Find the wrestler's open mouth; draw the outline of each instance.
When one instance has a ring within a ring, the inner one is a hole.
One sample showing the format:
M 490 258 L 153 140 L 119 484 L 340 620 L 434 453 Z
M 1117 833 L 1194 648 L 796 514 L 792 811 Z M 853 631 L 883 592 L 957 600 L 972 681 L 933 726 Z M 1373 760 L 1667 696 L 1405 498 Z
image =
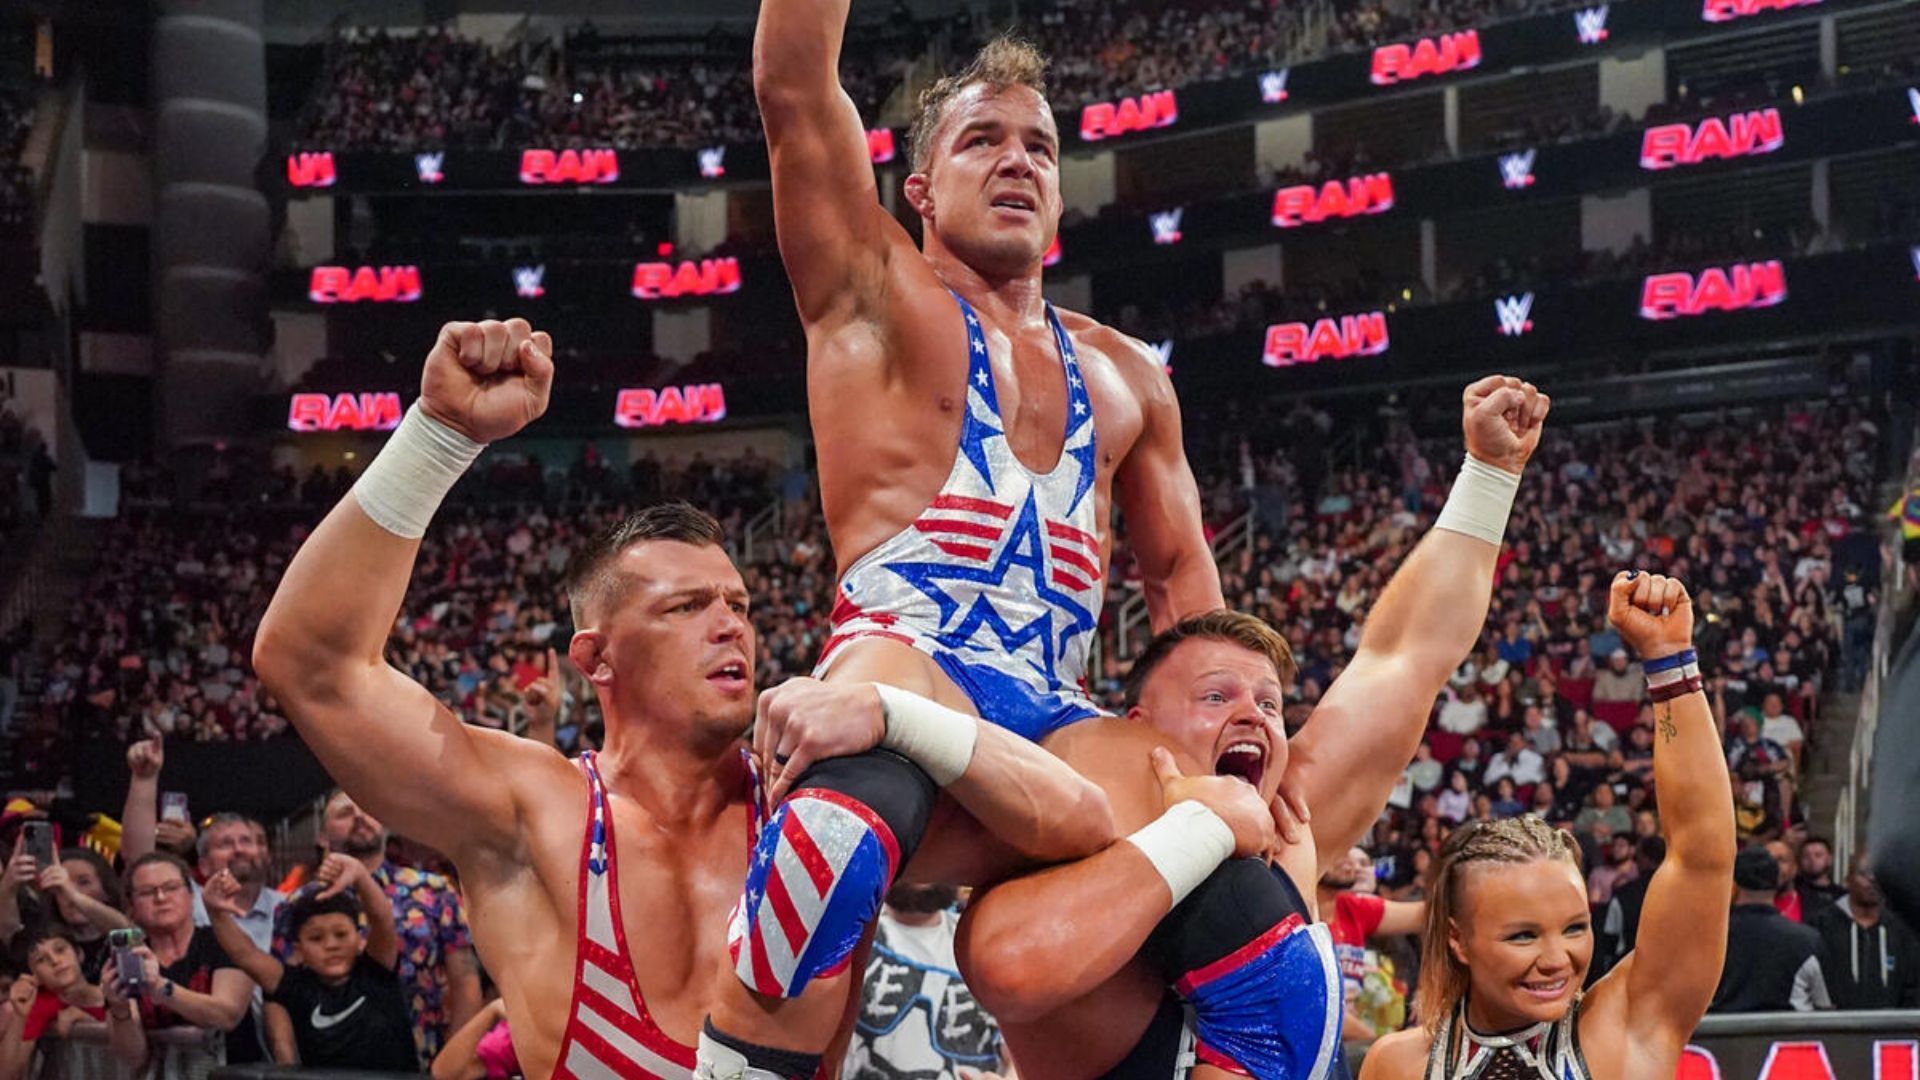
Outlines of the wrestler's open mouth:
M 1520 984 L 1522 990 L 1529 995 L 1544 1000 L 1556 1000 L 1565 993 L 1569 985 L 1569 980 L 1563 977 L 1555 980 L 1539 980 L 1525 981 Z
M 1222 776 L 1232 776 L 1240 778 L 1257 787 L 1263 778 L 1266 766 L 1266 748 L 1255 741 L 1240 741 L 1229 745 L 1216 762 L 1216 774 Z
M 1035 202 L 1030 196 L 1014 193 L 1009 193 L 998 196 L 992 200 L 991 205 L 995 208 L 1031 213 L 1035 208 Z
M 708 680 L 729 688 L 743 686 L 747 679 L 747 668 L 745 662 L 740 659 L 726 663 L 708 674 Z

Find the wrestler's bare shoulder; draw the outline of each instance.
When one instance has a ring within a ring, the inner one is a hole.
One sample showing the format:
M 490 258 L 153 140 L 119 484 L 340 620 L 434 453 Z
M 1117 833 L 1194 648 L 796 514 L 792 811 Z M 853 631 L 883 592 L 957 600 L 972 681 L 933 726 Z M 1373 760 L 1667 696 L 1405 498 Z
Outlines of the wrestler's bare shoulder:
M 1386 1035 L 1373 1044 L 1366 1053 L 1359 1080 L 1416 1080 L 1420 1077 L 1432 1045 L 1433 1035 L 1422 1027 Z
M 1111 362 L 1116 371 L 1131 382 L 1139 380 L 1154 384 L 1167 382 L 1166 374 L 1157 353 L 1146 343 L 1086 315 L 1056 307 L 1062 324 L 1082 351 L 1092 349 Z
M 514 799 L 517 814 L 524 825 L 537 832 L 551 824 L 578 827 L 585 798 L 585 778 L 578 767 L 553 747 L 500 730 L 472 727 L 467 730 L 472 744 L 485 765 L 483 782 L 506 784 Z

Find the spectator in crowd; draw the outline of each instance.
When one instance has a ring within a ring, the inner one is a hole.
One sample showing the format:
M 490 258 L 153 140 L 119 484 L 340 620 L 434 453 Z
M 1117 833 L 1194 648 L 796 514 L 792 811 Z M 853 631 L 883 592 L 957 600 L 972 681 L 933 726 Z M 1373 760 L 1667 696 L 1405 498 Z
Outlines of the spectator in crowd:
M 240 814 L 222 811 L 207 818 L 194 840 L 197 874 L 202 881 L 226 869 L 240 882 L 248 911 L 239 923 L 258 948 L 270 948 L 273 937 L 275 915 L 286 901 L 286 895 L 267 885 L 268 867 L 264 825 Z M 130 864 L 155 849 L 160 828 L 158 778 L 166 760 L 161 738 L 155 737 L 134 743 L 127 752 L 130 778 L 123 819 L 122 855 Z M 192 914 L 195 927 L 211 926 L 197 880 L 193 884 Z
M 127 875 L 129 905 L 134 924 L 144 932 L 145 942 L 135 950 L 144 965 L 138 976 L 141 1023 L 147 1030 L 188 1025 L 226 1033 L 228 1061 L 242 1063 L 263 1059 L 249 1007 L 255 984 L 228 957 L 209 928 L 195 926 L 192 920 L 192 879 L 187 863 L 168 853 L 153 852 L 134 860 Z
M 434 1080 L 509 1080 L 521 1073 L 506 1020 L 504 999 L 495 996 L 471 1019 L 448 1038 L 433 1062 L 430 1074 Z
M 213 929 L 222 946 L 267 994 L 266 1028 L 274 1060 L 281 1065 L 414 1073 L 419 1066 L 410 1017 L 396 969 L 399 948 L 392 903 L 361 862 L 347 855 L 330 855 L 316 872 L 316 888 L 288 904 L 287 923 L 298 964 L 286 965 L 256 946 L 237 921 L 248 912 L 240 882 L 229 869 L 210 878 L 203 895 L 214 918 Z M 358 925 L 364 912 L 368 931 L 363 939 Z
M 1343 993 L 1346 997 L 1345 1041 L 1364 1044 L 1399 1027 L 1406 1017 L 1406 983 L 1403 977 L 1394 996 L 1393 971 L 1383 968 L 1381 954 L 1368 947 L 1369 939 L 1417 934 L 1425 928 L 1426 902 L 1386 900 L 1373 891 L 1362 892 L 1360 885 L 1375 886 L 1373 860 L 1365 849 L 1357 846 L 1321 876 L 1317 889 L 1319 906 L 1333 939 L 1335 956 L 1341 969 Z
M 1482 730 L 1488 723 L 1488 707 L 1480 693 L 1479 681 L 1470 675 L 1464 679 L 1456 678 L 1446 702 L 1440 709 L 1438 724 L 1443 731 L 1462 736 L 1471 736 Z
M 1439 787 L 1444 777 L 1444 768 L 1434 757 L 1431 743 L 1424 739 L 1416 750 L 1414 760 L 1408 765 L 1407 776 L 1413 791 L 1423 794 L 1434 790 Z
M 482 1005 L 479 969 L 459 894 L 443 875 L 396 864 L 387 857 L 388 834 L 383 825 L 341 790 L 328 799 L 321 828 L 328 852 L 357 859 L 388 898 L 399 936 L 398 975 L 405 994 L 421 1068 L 429 1065 L 438 1054 L 446 1036 L 466 1024 Z M 292 942 L 283 926 L 276 941 L 275 955 L 290 956 Z
M 998 1026 L 979 1006 L 960 978 L 952 944 L 958 922 L 956 890 L 952 886 L 899 884 L 889 890 L 876 928 L 852 1038 L 840 1075 L 842 1080 L 896 1080 L 903 1077 L 948 1080 L 1001 1071 L 1006 1063 Z
M 1526 732 L 1516 730 L 1509 734 L 1505 748 L 1489 761 L 1482 778 L 1483 784 L 1494 785 L 1505 779 L 1509 780 L 1517 787 L 1529 787 L 1542 781 L 1545 777 L 1543 757 L 1530 747 Z
M 1744 712 L 1732 723 L 1735 733 L 1729 737 L 1728 759 L 1730 772 L 1735 781 L 1738 800 L 1746 809 L 1746 820 L 1752 824 L 1746 831 L 1753 833 L 1763 831 L 1768 822 L 1778 825 L 1787 819 L 1792 807 L 1792 762 L 1784 747 L 1761 735 L 1758 718 L 1751 713 Z
M 1776 861 L 1780 883 L 1774 902 L 1777 910 L 1785 917 L 1796 923 L 1802 923 L 1806 921 L 1800 892 L 1794 887 L 1794 879 L 1797 872 L 1797 858 L 1792 846 L 1784 839 L 1776 838 L 1765 842 L 1764 848 Z
M 1831 843 L 1822 836 L 1809 836 L 1802 843 L 1798 852 L 1795 885 L 1801 895 L 1803 911 L 1809 913 L 1821 912 L 1848 894 L 1848 887 L 1833 882 L 1833 857 Z
M 1632 835 L 1623 832 L 1612 835 L 1603 851 L 1603 858 L 1596 860 L 1588 874 L 1589 903 L 1596 908 L 1603 908 L 1609 905 L 1618 887 L 1633 880 L 1637 874 L 1635 859 L 1636 849 Z
M 242 815 L 222 812 L 209 817 L 196 842 L 201 877 L 209 878 L 223 871 L 230 874 L 240 885 L 239 901 L 247 906 L 238 924 L 259 949 L 271 948 L 275 917 L 287 900 L 285 895 L 266 885 L 268 855 L 261 842 L 265 830 L 259 823 Z M 194 900 L 194 925 L 209 926 L 211 922 L 200 890 L 196 888 Z
M 1587 795 L 1587 804 L 1573 820 L 1576 833 L 1591 834 L 1601 827 L 1605 828 L 1610 836 L 1624 837 L 1630 835 L 1633 827 L 1632 816 L 1628 809 L 1617 802 L 1617 794 L 1612 784 L 1603 782 L 1592 786 Z
M 1883 909 L 1883 899 L 1864 853 L 1856 853 L 1852 858 L 1844 896 L 1834 904 L 1815 911 L 1807 921 L 1824 942 L 1826 980 L 1834 1005 L 1840 1009 L 1909 1009 L 1920 1007 L 1920 938 L 1894 914 Z
M 1628 652 L 1623 648 L 1615 648 L 1608 654 L 1606 666 L 1596 673 L 1592 695 L 1596 706 L 1625 703 L 1637 707 L 1643 695 L 1645 683 L 1643 675 L 1638 664 L 1630 661 Z M 1624 563 L 1631 560 L 1629 556 L 1618 561 Z
M 1565 739 L 1563 750 L 1564 758 L 1571 766 L 1587 775 L 1597 775 L 1605 769 L 1608 755 L 1617 745 L 1617 736 L 1608 725 L 1595 723 L 1591 712 L 1584 708 L 1576 708 L 1573 713 L 1572 726 Z
M 1822 940 L 1817 932 L 1784 918 L 1773 904 L 1781 882 L 1779 863 L 1763 846 L 1753 845 L 1741 850 L 1735 861 L 1735 897 L 1729 925 L 1729 941 L 1723 973 L 1710 1013 L 1729 1013 L 1829 1009 L 1833 1007 L 1825 982 Z
M 1490 806 L 1491 813 L 1496 818 L 1506 818 L 1518 816 L 1525 812 L 1526 806 L 1519 800 L 1514 782 L 1511 776 L 1502 776 L 1495 784 Z
M 1472 812 L 1472 797 L 1471 782 L 1468 774 L 1456 768 L 1449 772 L 1446 788 L 1439 795 L 1436 806 L 1436 814 L 1446 822 L 1457 825 L 1467 820 Z
M 118 906 L 120 879 L 103 857 L 87 848 L 63 848 L 58 864 L 39 870 L 32 855 L 25 852 L 23 838 L 15 843 L 14 854 L 0 871 L 0 941 L 10 941 L 29 923 L 55 922 L 64 929 L 80 955 L 81 976 L 97 984 L 108 953 L 107 934 L 110 930 L 131 925 Z M 30 885 L 31 881 L 38 884 L 37 892 Z M 50 898 L 53 910 L 46 910 Z
M 1561 739 L 1556 727 L 1539 704 L 1528 704 L 1523 711 L 1523 732 L 1532 751 L 1543 757 L 1557 753 L 1561 748 Z
M 99 986 L 85 978 L 81 970 L 81 955 L 71 933 L 59 923 L 47 923 L 38 928 L 16 933 L 12 947 L 16 962 L 30 973 L 20 975 L 9 988 L 8 1003 L 14 1018 L 0 1034 L 0 1080 L 25 1080 L 41 1038 L 65 1038 L 75 1021 L 105 1021 L 107 1004 Z
M 1770 692 L 1764 695 L 1761 708 L 1760 733 L 1762 737 L 1777 744 L 1784 749 L 1792 762 L 1795 772 L 1799 771 L 1805 738 L 1804 731 L 1797 719 L 1784 711 L 1784 700 L 1779 692 Z
M 1634 844 L 1634 873 L 1631 878 L 1615 884 L 1600 921 L 1593 963 L 1588 986 L 1602 977 L 1635 948 L 1641 912 L 1652 876 L 1666 857 L 1666 841 L 1656 833 L 1639 837 Z

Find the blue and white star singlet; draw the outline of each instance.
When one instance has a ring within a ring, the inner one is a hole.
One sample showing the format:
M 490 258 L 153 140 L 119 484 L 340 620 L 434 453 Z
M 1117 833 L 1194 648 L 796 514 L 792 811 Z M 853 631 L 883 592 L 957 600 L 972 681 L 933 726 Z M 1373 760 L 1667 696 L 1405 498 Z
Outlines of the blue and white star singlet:
M 1040 476 L 1024 467 L 1007 442 L 984 330 L 971 304 L 956 295 L 967 332 L 970 363 L 966 415 L 950 474 L 932 503 L 910 524 L 856 561 L 840 581 L 830 634 L 814 674 L 823 676 L 843 646 L 863 636 L 901 641 L 933 657 L 974 704 L 982 717 L 1034 741 L 1067 724 L 1098 714 L 1083 685 L 1102 598 L 1102 526 L 1095 509 L 1096 440 L 1092 406 L 1071 340 L 1051 304 L 1047 308 L 1069 394 L 1064 452 L 1052 470 Z

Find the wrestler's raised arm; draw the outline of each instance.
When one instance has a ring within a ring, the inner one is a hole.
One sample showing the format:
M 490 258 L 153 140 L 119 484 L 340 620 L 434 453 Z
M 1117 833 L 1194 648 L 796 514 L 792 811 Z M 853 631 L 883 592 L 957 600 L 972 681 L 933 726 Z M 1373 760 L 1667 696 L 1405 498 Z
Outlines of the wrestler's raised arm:
M 549 747 L 467 726 L 424 688 L 385 662 L 385 649 L 428 521 L 439 502 L 485 443 L 511 435 L 545 411 L 553 372 L 550 339 L 516 319 L 445 325 L 425 363 L 421 397 L 352 490 L 321 523 L 292 560 L 259 629 L 252 654 L 255 669 L 329 773 L 362 805 L 399 831 L 460 858 L 476 850 L 511 853 L 518 843 L 515 782 L 538 754 L 560 760 Z
M 1727 764 L 1692 654 L 1693 612 L 1684 584 L 1665 576 L 1621 572 L 1610 588 L 1609 620 L 1648 669 L 1655 710 L 1654 781 L 1668 853 L 1647 888 L 1635 949 L 1592 991 L 1590 1005 L 1582 1009 L 1596 1021 L 1622 1005 L 1618 995 L 1624 990 L 1625 1061 L 1655 1066 L 1638 1075 L 1671 1075 L 1683 1046 L 1711 1002 L 1724 964 L 1736 838 Z M 1635 962 L 1645 952 L 1648 964 Z
M 1360 647 L 1291 743 L 1287 783 L 1311 809 L 1319 866 L 1329 866 L 1362 837 L 1379 814 L 1420 739 L 1436 696 L 1481 634 L 1490 602 L 1499 541 L 1519 475 L 1537 446 L 1551 400 L 1531 385 L 1513 377 L 1491 376 L 1469 386 L 1463 393 L 1463 424 L 1470 457 L 1444 511 L 1394 575 L 1367 615 Z
M 1135 391 L 1144 413 L 1141 435 L 1115 472 L 1117 495 L 1132 552 L 1138 564 L 1153 633 L 1163 632 L 1183 617 L 1224 607 L 1217 563 L 1206 539 L 1197 485 L 1184 451 L 1180 408 L 1170 380 L 1155 353 L 1140 341 L 1105 329 L 1102 346 Z
M 753 46 L 754 86 L 769 149 L 777 236 L 801 318 L 808 327 L 842 323 L 870 312 L 872 302 L 880 295 L 890 253 L 914 251 L 910 236 L 881 206 L 861 119 L 853 102 L 839 83 L 838 66 L 851 0 L 763 0 Z

